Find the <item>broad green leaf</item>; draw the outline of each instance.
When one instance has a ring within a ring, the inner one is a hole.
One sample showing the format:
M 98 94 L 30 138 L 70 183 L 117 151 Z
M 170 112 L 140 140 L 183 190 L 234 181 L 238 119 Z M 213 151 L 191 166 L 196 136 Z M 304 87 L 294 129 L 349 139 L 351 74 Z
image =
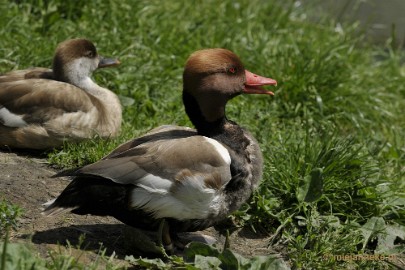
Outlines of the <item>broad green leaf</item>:
M 248 268 L 244 268 L 242 269 L 251 270 L 281 270 L 289 270 L 290 268 L 285 262 L 284 260 L 277 255 L 271 255 L 267 256 L 256 256 L 250 259 L 250 264 Z
M 137 259 L 132 256 L 133 255 L 129 256 L 126 256 L 125 259 L 126 260 L 133 264 L 145 267 L 152 268 L 152 267 L 160 269 L 168 269 L 169 266 L 159 258 L 153 259 L 143 258 L 141 257 Z
M 219 259 L 221 260 L 222 264 L 221 263 L 221 268 L 226 269 L 240 269 L 240 266 L 246 259 L 239 255 L 233 252 L 229 249 L 226 249 L 220 254 Z
M 221 261 L 221 260 L 215 257 L 198 255 L 195 255 L 194 262 L 194 266 L 198 268 L 199 269 L 203 270 L 220 269 Z
M 194 262 L 195 266 L 201 269 L 220 269 L 243 270 L 253 270 L 260 269 L 264 270 L 281 269 L 281 270 L 290 269 L 287 265 L 278 255 L 258 256 L 248 259 L 226 248 L 223 252 L 220 252 L 215 248 L 202 243 L 191 243 L 189 247 L 186 251 L 187 261 Z
M 385 223 L 384 219 L 380 217 L 372 217 L 360 228 L 363 236 L 364 237 L 363 248 L 363 250 L 371 238 L 384 231 L 386 226 Z
M 8 243 L 7 244 L 5 263 L 5 269 L 0 270 L 29 270 L 33 269 L 38 270 L 46 270 L 45 264 L 43 260 L 38 260 L 33 250 L 29 249 L 26 244 Z M 0 262 L 4 255 L 3 250 L 4 241 L 0 245 Z
M 300 184 L 297 194 L 297 199 L 301 202 L 313 202 L 321 198 L 321 197 L 323 193 L 323 172 L 321 168 L 316 168 L 311 171 L 310 175 L 306 176 L 302 182 Z
M 206 256 L 217 257 L 219 256 L 220 252 L 215 248 L 206 244 L 198 242 L 191 242 L 188 247 L 185 251 L 185 260 L 191 262 L 193 262 L 196 255 Z
M 395 245 L 395 241 L 397 237 L 403 240 L 405 240 L 405 226 L 402 226 L 397 224 L 393 224 L 391 225 L 387 225 L 384 231 L 378 234 L 378 245 L 376 249 L 376 251 L 380 253 L 391 254 L 405 251 L 405 248 L 403 244 L 401 248 L 399 245 Z

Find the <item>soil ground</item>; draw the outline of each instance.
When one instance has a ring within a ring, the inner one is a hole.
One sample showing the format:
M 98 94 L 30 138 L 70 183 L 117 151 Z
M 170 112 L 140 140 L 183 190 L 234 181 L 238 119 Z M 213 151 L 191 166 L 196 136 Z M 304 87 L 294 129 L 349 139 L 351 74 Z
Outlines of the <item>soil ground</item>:
M 68 213 L 57 216 L 48 217 L 41 214 L 42 204 L 58 196 L 70 181 L 68 178 L 51 178 L 58 171 L 49 165 L 44 157 L 39 157 L 31 154 L 0 151 L 0 199 L 4 198 L 11 202 L 20 206 L 23 210 L 22 216 L 19 220 L 19 227 L 17 231 L 12 233 L 11 242 L 29 242 L 33 244 L 41 256 L 47 257 L 49 250 L 60 248 L 60 245 L 65 245 L 69 242 L 71 247 L 70 252 L 81 254 L 80 260 L 89 262 L 96 257 L 102 243 L 107 255 L 115 254 L 118 263 L 127 264 L 124 259 L 126 255 L 139 255 L 143 248 L 141 244 L 128 243 L 128 239 L 138 239 L 135 231 L 135 237 L 128 237 L 128 230 L 133 234 L 132 229 L 111 217 L 85 216 L 80 216 Z M 239 229 L 232 233 L 230 239 L 230 246 L 232 250 L 246 257 L 251 257 L 257 255 L 265 255 L 277 253 L 274 249 L 268 248 L 269 236 L 260 235 L 247 229 Z M 218 247 L 224 244 L 225 237 L 212 227 L 202 233 L 216 239 Z M 76 247 L 79 243 L 79 237 L 85 233 L 85 239 L 80 249 L 84 250 L 84 254 Z

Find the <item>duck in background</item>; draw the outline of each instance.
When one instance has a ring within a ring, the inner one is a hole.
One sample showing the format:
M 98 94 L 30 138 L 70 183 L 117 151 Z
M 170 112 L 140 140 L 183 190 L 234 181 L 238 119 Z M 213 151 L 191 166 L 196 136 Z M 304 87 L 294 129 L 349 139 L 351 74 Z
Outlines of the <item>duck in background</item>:
M 133 227 L 149 230 L 157 230 L 161 224 L 161 239 L 167 250 L 171 250 L 177 242 L 177 233 L 200 230 L 210 227 L 223 220 L 243 204 L 257 187 L 262 176 L 262 153 L 256 140 L 248 131 L 226 117 L 225 106 L 230 99 L 241 94 L 262 94 L 273 95 L 273 93 L 262 88 L 261 85 L 277 85 L 275 80 L 259 76 L 246 70 L 237 55 L 228 50 L 216 48 L 197 51 L 190 56 L 186 64 L 183 76 L 183 101 L 186 112 L 196 129 L 176 126 L 163 126 L 155 129 L 145 135 L 123 144 L 99 161 L 76 170 L 63 172 L 56 176 L 74 176 L 73 180 L 55 200 L 49 202 L 44 212 L 47 216 L 67 211 L 81 215 L 89 214 L 104 216 L 112 216 Z
M 122 118 L 122 109 L 118 96 L 111 91 L 96 84 L 91 78 L 92 73 L 98 68 L 120 65 L 117 59 L 104 58 L 98 55 L 96 48 L 92 42 L 86 39 L 70 39 L 59 44 L 54 55 L 52 69 L 40 68 L 35 68 L 13 71 L 0 76 L 0 148 L 19 148 L 41 150 L 62 146 L 64 141 L 70 141 L 75 142 L 99 136 L 105 138 L 116 136 L 119 132 Z

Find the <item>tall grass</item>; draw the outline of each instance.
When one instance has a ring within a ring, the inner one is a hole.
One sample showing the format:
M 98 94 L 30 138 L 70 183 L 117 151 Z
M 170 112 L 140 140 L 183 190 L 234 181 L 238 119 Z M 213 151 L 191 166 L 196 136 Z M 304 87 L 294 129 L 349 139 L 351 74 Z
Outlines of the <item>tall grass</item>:
M 188 55 L 196 49 L 211 47 L 226 47 L 238 54 L 249 70 L 278 80 L 275 98 L 243 96 L 232 100 L 227 109 L 228 116 L 252 131 L 261 145 L 265 159 L 265 169 L 262 184 L 251 201 L 234 215 L 255 229 L 274 234 L 271 245 L 281 245 L 293 268 L 313 269 L 381 266 L 384 261 L 337 261 L 325 255 L 364 254 L 382 251 L 382 242 L 391 247 L 383 252 L 399 254 L 404 247 L 405 205 L 405 116 L 402 111 L 405 106 L 405 70 L 403 66 L 404 53 L 390 46 L 378 47 L 365 43 L 356 25 L 338 25 L 327 17 L 315 22 L 308 20 L 308 10 L 292 1 L 126 1 L 102 0 L 76 2 L 52 0 L 44 1 L 4 2 L 1 7 L 0 72 L 32 66 L 49 66 L 56 43 L 71 37 L 87 37 L 95 42 L 101 54 L 120 57 L 122 64 L 119 68 L 100 71 L 95 74 L 95 81 L 134 101 L 134 105 L 125 107 L 122 133 L 119 138 L 106 141 L 96 140 L 77 145 L 69 144 L 49 154 L 50 161 L 63 167 L 79 166 L 99 159 L 120 143 L 161 124 L 190 125 L 181 103 L 181 78 L 183 65 Z M 384 224 L 379 230 L 369 229 L 371 224 Z

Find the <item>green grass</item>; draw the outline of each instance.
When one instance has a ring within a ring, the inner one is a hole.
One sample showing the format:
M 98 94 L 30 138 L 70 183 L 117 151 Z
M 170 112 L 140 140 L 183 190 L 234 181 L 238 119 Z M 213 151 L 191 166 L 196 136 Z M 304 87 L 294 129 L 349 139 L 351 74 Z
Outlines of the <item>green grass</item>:
M 51 0 L 47 1 L 33 0 L 18 4 L 13 2 L 1 4 L 0 28 L 0 72 L 32 66 L 49 66 L 55 46 L 60 41 L 74 37 L 87 37 L 95 42 L 102 55 L 120 57 L 122 65 L 115 69 L 106 69 L 95 73 L 95 80 L 120 95 L 134 99 L 134 104 L 125 107 L 122 134 L 117 138 L 106 141 L 96 140 L 75 145 L 69 144 L 49 154 L 50 161 L 62 167 L 75 167 L 95 161 L 106 154 L 119 144 L 152 128 L 164 124 L 191 125 L 184 112 L 181 102 L 181 79 L 183 66 L 189 54 L 197 49 L 211 47 L 226 47 L 239 55 L 247 68 L 253 72 L 276 79 L 279 83 L 274 98 L 245 96 L 235 98 L 227 108 L 228 116 L 249 129 L 260 142 L 265 159 L 265 168 L 262 184 L 249 203 L 234 215 L 241 224 L 275 235 L 270 244 L 282 247 L 283 253 L 294 268 L 318 269 L 355 267 L 360 268 L 382 267 L 387 262 L 368 260 L 341 261 L 329 255 L 368 254 L 372 253 L 395 254 L 404 252 L 405 228 L 405 114 L 405 69 L 403 65 L 404 53 L 389 45 L 378 47 L 364 42 L 355 25 L 343 25 L 343 31 L 337 31 L 332 20 L 324 17 L 315 23 L 305 18 L 311 11 L 282 0 L 264 1 L 83 1 L 75 2 Z
M 101 269 L 116 270 L 125 268 L 121 263 L 117 264 L 114 260 L 115 256 L 106 256 L 106 250 L 101 246 L 93 261 L 86 263 L 81 260 L 81 257 L 84 256 L 85 251 L 80 250 L 82 245 L 85 240 L 84 236 L 79 237 L 79 243 L 75 248 L 68 244 L 66 248 L 59 246 L 57 250 L 50 250 L 46 259 L 38 256 L 38 253 L 33 245 L 22 243 L 10 243 L 10 230 L 18 230 L 18 220 L 22 213 L 22 209 L 18 206 L 13 204 L 3 198 L 0 202 L 0 270 L 47 270 L 62 270 L 75 269 L 92 270 Z M 80 252 L 74 252 L 77 248 Z
M 22 213 L 22 209 L 16 205 L 14 205 L 3 199 L 0 202 L 0 237 L 3 237 L 10 228 L 15 230 L 16 228 L 17 230 L 17 220 L 21 214 Z
M 84 270 L 95 270 L 99 269 L 114 270 L 123 269 L 124 267 L 122 263 L 117 264 L 114 260 L 114 256 L 106 257 L 105 249 L 100 248 L 99 252 L 94 256 L 94 260 L 90 262 L 83 261 L 83 259 L 85 251 L 74 252 L 82 247 L 79 246 L 73 247 L 69 245 L 65 248 L 59 246 L 57 250 L 52 250 L 48 252 L 48 258 L 41 258 L 33 245 L 18 243 L 9 243 L 9 239 L 5 239 L 5 241 L 0 243 L 0 248 L 2 251 L 0 254 L 0 258 L 3 264 L 0 265 L 0 270 L 67 270 L 71 269 Z M 2 252 L 4 247 L 6 247 L 6 252 Z M 84 242 L 84 237 L 80 239 Z

